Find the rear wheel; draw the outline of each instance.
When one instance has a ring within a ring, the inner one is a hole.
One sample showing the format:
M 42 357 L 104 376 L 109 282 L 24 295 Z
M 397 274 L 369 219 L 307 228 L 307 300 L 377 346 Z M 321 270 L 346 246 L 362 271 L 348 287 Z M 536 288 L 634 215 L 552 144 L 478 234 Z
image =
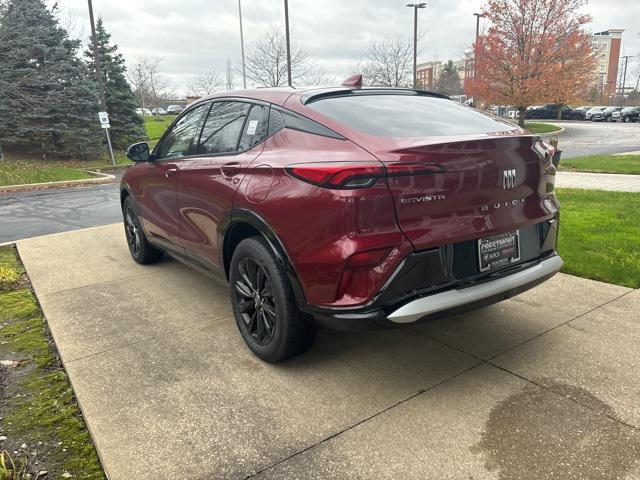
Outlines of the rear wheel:
M 283 267 L 275 256 L 268 244 L 258 236 L 243 240 L 237 247 L 231 262 L 229 280 L 232 305 L 237 325 L 246 344 L 259 358 L 272 363 L 281 361 L 306 351 L 311 345 L 315 336 L 316 326 L 312 319 L 299 311 L 290 285 Z
M 150 264 L 158 262 L 163 256 L 163 252 L 149 243 L 142 229 L 140 222 L 137 208 L 132 198 L 128 195 L 123 205 L 123 215 L 126 239 L 132 257 L 137 263 L 144 264 Z

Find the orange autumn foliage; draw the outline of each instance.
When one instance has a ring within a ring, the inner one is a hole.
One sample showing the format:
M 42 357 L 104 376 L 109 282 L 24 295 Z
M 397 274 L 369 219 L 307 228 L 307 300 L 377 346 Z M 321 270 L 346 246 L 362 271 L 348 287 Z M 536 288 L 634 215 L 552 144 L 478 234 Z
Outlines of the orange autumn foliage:
M 474 46 L 477 57 L 477 95 L 483 102 L 515 106 L 522 114 L 528 106 L 543 103 L 556 103 L 567 104 L 580 98 L 593 82 L 596 74 L 596 59 L 590 44 L 590 36 L 583 27 L 592 19 L 587 15 L 581 14 L 580 10 L 586 2 L 582 0 L 488 0 L 484 13 L 491 23 L 489 30 Z M 522 124 L 524 115 L 520 114 Z

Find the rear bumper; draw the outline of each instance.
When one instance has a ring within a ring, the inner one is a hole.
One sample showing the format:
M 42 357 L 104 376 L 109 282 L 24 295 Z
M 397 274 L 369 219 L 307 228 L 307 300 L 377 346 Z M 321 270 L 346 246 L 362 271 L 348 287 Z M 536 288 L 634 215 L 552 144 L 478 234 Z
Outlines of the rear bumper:
M 454 309 L 465 305 L 472 304 L 488 299 L 502 297 L 505 293 L 522 291 L 523 288 L 527 289 L 549 278 L 559 271 L 564 264 L 560 256 L 556 255 L 543 261 L 536 265 L 519 272 L 481 284 L 459 289 L 454 289 L 414 300 L 391 312 L 387 317 L 389 321 L 401 324 L 414 322 L 428 315 Z
M 314 316 L 318 322 L 335 329 L 344 330 L 364 330 L 383 327 L 392 328 L 450 315 L 498 302 L 516 295 L 536 286 L 551 277 L 561 269 L 563 261 L 555 252 L 558 229 L 558 216 L 538 224 L 520 228 L 521 236 L 522 258 L 520 262 L 492 272 L 481 272 L 478 267 L 476 241 L 445 245 L 434 249 L 413 253 L 406 258 L 382 289 L 368 304 L 350 308 L 334 308 L 318 306 L 300 305 L 301 310 Z
M 468 286 L 453 287 L 437 293 L 416 297 L 399 306 L 384 306 L 366 311 L 355 312 L 343 311 L 316 311 L 312 313 L 320 324 L 336 330 L 355 331 L 402 327 L 469 311 L 508 299 L 539 285 L 553 276 L 562 268 L 563 260 L 556 254 L 543 260 L 519 266 L 517 271 L 494 279 L 490 278 Z

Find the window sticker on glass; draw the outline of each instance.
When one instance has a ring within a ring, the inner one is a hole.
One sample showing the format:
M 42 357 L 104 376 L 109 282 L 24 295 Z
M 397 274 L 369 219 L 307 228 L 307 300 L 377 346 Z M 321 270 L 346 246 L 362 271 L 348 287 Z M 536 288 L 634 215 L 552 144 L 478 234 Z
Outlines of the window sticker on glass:
M 247 135 L 255 135 L 259 121 L 255 120 L 251 120 L 248 125 L 247 131 Z

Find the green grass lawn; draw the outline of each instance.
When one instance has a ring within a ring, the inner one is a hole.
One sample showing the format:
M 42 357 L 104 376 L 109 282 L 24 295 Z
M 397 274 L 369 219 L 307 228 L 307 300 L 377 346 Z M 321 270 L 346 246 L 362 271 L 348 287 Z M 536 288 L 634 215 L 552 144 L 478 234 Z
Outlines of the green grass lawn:
M 79 169 L 77 165 L 61 162 L 46 162 L 37 160 L 21 159 L 14 159 L 8 156 L 4 161 L 0 161 L 0 186 L 37 183 L 56 181 L 78 180 L 82 179 L 93 178 L 93 176 Z
M 17 479 L 35 478 L 40 470 L 49 471 L 45 478 L 57 479 L 66 477 L 65 472 L 73 478 L 100 480 L 105 478 L 95 449 L 65 372 L 61 365 L 41 311 L 18 259 L 14 246 L 0 247 L 0 269 L 12 271 L 20 277 L 20 281 L 6 281 L 7 276 L 0 277 L 0 358 L 13 360 L 13 366 L 3 367 L 3 384 L 0 390 L 0 433 L 8 438 L 1 444 L 5 466 L 10 466 L 12 461 L 20 468 L 25 465 L 27 470 L 33 476 L 13 476 L 2 469 L 0 461 L 0 478 Z M 26 450 L 20 447 L 26 443 Z
M 634 288 L 640 288 L 640 195 L 636 193 L 593 191 L 573 189 L 561 189 L 556 192 L 561 205 L 560 233 L 558 250 L 565 261 L 564 272 L 575 275 Z
M 149 116 L 145 117 L 145 126 L 148 137 L 151 142 L 156 143 L 160 138 L 165 131 L 175 119 L 177 117 L 172 115 L 162 116 L 158 118 Z
M 530 133 L 535 134 L 543 134 L 557 132 L 561 130 L 561 127 L 552 124 L 535 122 L 525 122 L 525 129 L 529 131 Z
M 640 155 L 623 155 L 619 156 L 607 155 L 597 155 L 595 156 L 578 157 L 569 159 L 562 159 L 560 165 L 560 170 L 605 173 L 634 174 L 640 174 Z

